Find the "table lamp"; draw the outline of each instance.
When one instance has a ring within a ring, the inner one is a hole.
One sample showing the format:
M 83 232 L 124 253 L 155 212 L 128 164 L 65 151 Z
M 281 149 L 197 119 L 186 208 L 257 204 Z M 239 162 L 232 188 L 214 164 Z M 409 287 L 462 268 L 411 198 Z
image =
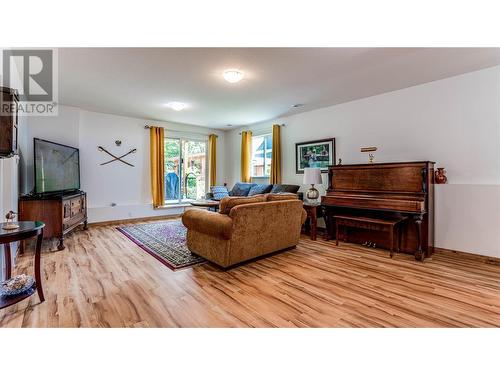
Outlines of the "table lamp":
M 311 184 L 311 188 L 307 191 L 306 195 L 307 199 L 314 202 L 319 198 L 319 191 L 314 187 L 315 183 L 316 185 L 322 184 L 321 172 L 320 168 L 304 168 L 304 173 L 303 184 Z

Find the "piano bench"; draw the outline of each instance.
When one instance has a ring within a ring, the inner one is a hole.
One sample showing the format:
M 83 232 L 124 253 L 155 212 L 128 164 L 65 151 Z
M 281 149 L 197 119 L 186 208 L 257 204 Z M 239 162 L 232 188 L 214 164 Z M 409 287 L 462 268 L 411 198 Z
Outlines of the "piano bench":
M 390 251 L 390 256 L 392 259 L 394 250 L 399 253 L 402 232 L 400 229 L 402 222 L 406 220 L 406 217 L 389 219 L 385 219 L 344 215 L 334 215 L 336 235 L 336 246 L 338 246 L 339 232 L 339 227 L 341 226 L 386 232 L 388 233 L 391 246 Z

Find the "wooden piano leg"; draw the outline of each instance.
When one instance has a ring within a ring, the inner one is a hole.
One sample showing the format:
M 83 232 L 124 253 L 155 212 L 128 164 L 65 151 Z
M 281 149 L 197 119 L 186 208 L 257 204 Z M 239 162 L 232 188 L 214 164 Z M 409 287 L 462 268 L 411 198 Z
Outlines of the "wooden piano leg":
M 422 227 L 423 216 L 422 214 L 418 214 L 413 216 L 414 221 L 416 226 L 417 242 L 417 248 L 415 254 L 415 259 L 421 261 L 425 260 L 424 259 L 424 255 L 422 249 L 422 235 L 421 231 L 422 231 L 421 225 Z

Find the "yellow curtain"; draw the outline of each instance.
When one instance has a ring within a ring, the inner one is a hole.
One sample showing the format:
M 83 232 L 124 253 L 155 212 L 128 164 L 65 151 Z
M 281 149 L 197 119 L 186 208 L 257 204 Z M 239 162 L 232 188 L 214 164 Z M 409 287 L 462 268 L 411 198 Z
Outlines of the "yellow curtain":
M 252 131 L 244 131 L 240 134 L 242 135 L 241 152 L 241 182 L 251 182 L 250 167 L 251 161 L 250 163 L 251 157 L 251 151 Z
M 209 137 L 209 181 L 210 187 L 215 186 L 216 184 L 216 157 L 217 151 L 216 153 L 217 145 L 217 135 L 213 134 L 210 134 Z
M 165 186 L 164 167 L 164 127 L 150 127 L 150 151 L 151 173 L 151 181 L 153 205 L 156 208 L 165 204 L 164 191 Z
M 273 125 L 272 138 L 272 154 L 270 174 L 270 184 L 281 184 L 282 180 L 282 176 L 281 172 L 282 168 L 281 159 L 281 136 L 280 138 L 281 126 L 276 124 Z

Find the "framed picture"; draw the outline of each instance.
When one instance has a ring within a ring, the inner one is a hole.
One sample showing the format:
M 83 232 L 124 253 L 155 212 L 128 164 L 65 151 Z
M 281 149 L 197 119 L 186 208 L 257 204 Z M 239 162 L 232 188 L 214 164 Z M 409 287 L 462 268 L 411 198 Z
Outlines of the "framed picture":
M 335 164 L 335 138 L 331 138 L 314 141 L 296 143 L 296 174 L 304 174 L 304 168 L 320 168 L 322 173 L 328 172 L 328 166 Z

